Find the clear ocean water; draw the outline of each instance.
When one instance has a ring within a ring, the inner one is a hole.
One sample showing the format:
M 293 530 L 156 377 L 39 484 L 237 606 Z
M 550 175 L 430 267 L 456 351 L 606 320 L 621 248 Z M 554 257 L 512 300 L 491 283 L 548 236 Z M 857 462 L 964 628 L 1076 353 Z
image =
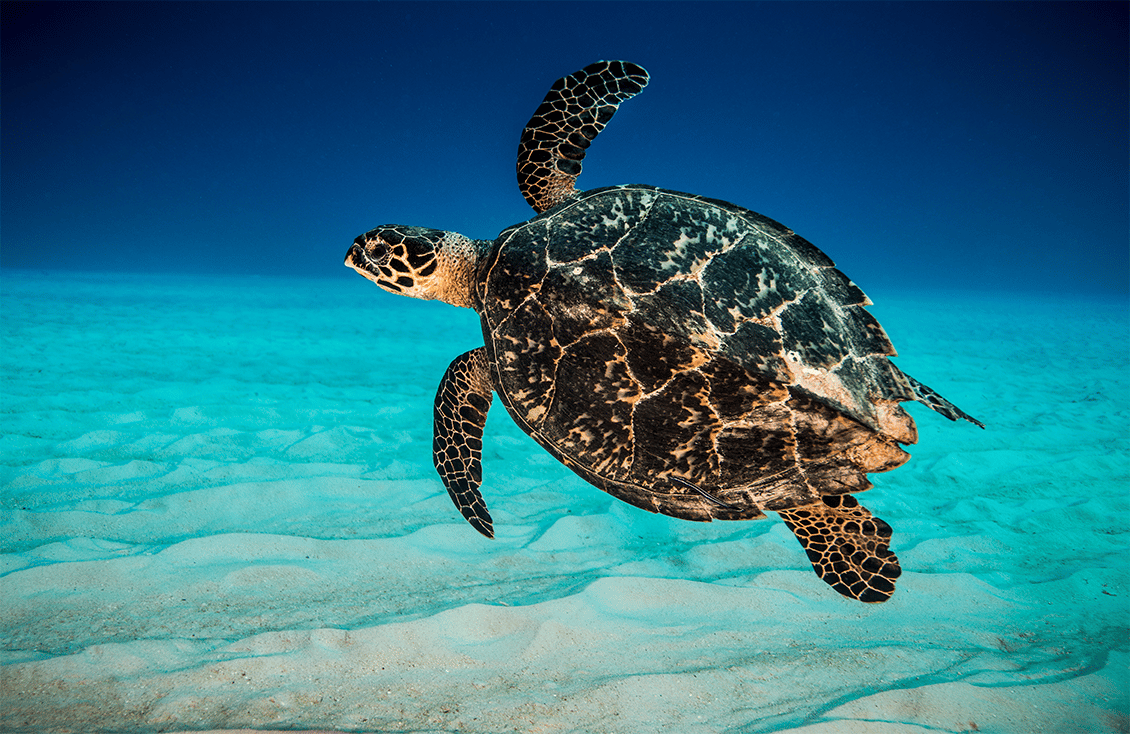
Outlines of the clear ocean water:
M 781 521 L 698 524 L 654 516 L 611 499 L 562 468 L 514 426 L 496 401 L 487 429 L 483 489 L 495 519 L 497 539 L 485 540 L 458 516 L 430 465 L 431 405 L 435 387 L 450 358 L 482 342 L 472 312 L 390 296 L 358 277 L 333 279 L 89 274 L 8 269 L 2 272 L 3 336 L 0 620 L 3 648 L 2 731 L 167 731 L 233 728 L 427 732 L 1125 732 L 1128 682 L 1128 322 L 1126 301 L 969 292 L 871 292 L 875 312 L 900 350 L 899 365 L 986 423 L 984 431 L 912 407 L 922 435 L 909 465 L 876 479 L 865 503 L 890 523 L 905 573 L 891 602 L 867 606 L 837 596 L 816 577 Z
M 803 734 L 1103 734 L 1130 731 L 1130 247 L 1130 5 L 1125 2 L 437 2 L 4 3 L 0 11 L 0 734 L 121 734 L 221 730 L 432 733 Z M 340 264 L 353 237 L 387 221 L 441 228 L 484 239 L 532 215 L 515 183 L 515 153 L 523 127 L 554 80 L 599 59 L 625 59 L 646 68 L 651 80 L 587 149 L 580 189 L 638 182 L 725 200 L 772 216 L 821 248 L 876 302 L 872 309 L 900 352 L 897 365 L 985 423 L 985 431 L 910 405 L 921 435 L 908 464 L 875 480 L 862 502 L 891 525 L 903 573 L 892 601 L 870 606 L 841 598 L 818 578 L 782 521 L 698 524 L 655 516 L 612 499 L 568 472 L 514 425 L 497 400 L 486 429 L 483 488 L 497 536 L 487 541 L 458 515 L 430 463 L 433 393 L 451 358 L 482 343 L 473 312 L 390 296 Z

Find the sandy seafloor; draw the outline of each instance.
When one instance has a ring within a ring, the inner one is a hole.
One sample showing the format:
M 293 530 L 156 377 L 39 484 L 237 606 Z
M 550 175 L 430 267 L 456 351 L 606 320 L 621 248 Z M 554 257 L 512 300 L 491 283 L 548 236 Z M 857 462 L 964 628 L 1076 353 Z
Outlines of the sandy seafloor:
M 1128 328 L 1126 300 L 1057 295 L 875 292 L 873 308 L 902 354 L 897 364 L 987 424 L 984 431 L 912 406 L 922 435 L 910 464 L 877 480 L 862 502 L 892 525 L 904 573 L 890 603 L 868 606 L 839 597 L 813 574 L 797 542 L 780 521 L 698 524 L 648 514 L 610 498 L 557 464 L 514 426 L 496 399 L 487 429 L 484 490 L 499 537 L 485 540 L 458 516 L 430 465 L 432 394 L 449 359 L 482 343 L 474 313 L 385 295 L 365 281 L 2 272 L 3 329 L 2 678 L 0 729 L 6 732 L 148 732 L 231 728 L 419 732 L 1084 732 L 1128 730 Z

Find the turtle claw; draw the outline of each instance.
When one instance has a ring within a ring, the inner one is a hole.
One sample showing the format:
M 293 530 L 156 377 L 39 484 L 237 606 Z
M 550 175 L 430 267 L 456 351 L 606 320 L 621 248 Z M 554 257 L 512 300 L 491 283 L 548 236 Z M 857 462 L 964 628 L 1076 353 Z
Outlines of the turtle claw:
M 696 492 L 715 504 L 726 509 L 735 510 L 741 510 L 737 506 L 727 503 L 710 494 L 696 485 L 678 476 L 669 476 L 668 479 L 674 483 L 690 489 Z

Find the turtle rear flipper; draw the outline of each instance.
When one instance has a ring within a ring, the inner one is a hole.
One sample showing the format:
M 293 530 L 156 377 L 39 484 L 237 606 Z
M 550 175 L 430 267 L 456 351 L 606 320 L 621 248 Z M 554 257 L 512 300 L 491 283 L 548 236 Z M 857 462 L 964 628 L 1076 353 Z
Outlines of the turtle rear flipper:
M 817 575 L 844 596 L 866 602 L 884 602 L 893 594 L 896 580 L 902 572 L 897 558 L 887 545 L 892 532 L 888 524 L 873 516 L 850 495 L 825 496 L 818 502 L 777 511 L 804 548 Z
M 524 129 L 518 150 L 517 177 L 523 195 L 537 213 L 544 212 L 574 192 L 574 183 L 580 173 L 585 150 L 611 119 L 620 103 L 640 92 L 648 84 L 648 74 L 641 66 L 623 61 L 599 61 L 556 81 Z
M 479 489 L 482 480 L 481 461 L 482 437 L 492 397 L 487 360 L 484 349 L 480 347 L 465 353 L 453 360 L 443 377 L 437 391 L 434 408 L 433 462 L 452 500 L 467 521 L 484 536 L 493 538 L 492 520 Z

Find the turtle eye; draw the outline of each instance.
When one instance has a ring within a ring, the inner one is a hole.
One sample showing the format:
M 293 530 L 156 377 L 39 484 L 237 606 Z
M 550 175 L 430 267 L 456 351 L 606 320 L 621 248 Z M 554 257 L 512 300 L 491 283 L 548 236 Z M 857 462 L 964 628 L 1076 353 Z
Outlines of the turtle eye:
M 367 255 L 372 260 L 383 262 L 387 256 L 389 251 L 388 245 L 378 236 L 369 237 L 369 233 L 359 236 L 355 239 L 354 244 L 362 249 Z

